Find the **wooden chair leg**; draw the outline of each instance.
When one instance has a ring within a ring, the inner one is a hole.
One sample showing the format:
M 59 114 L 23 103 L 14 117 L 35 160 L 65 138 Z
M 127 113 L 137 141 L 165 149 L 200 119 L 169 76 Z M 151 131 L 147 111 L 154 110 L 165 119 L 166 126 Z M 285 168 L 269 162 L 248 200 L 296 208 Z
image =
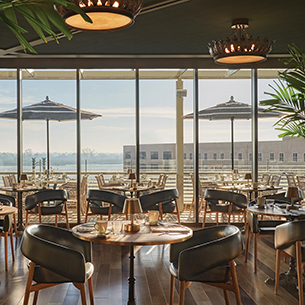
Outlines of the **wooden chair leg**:
M 219 214 L 220 213 L 216 212 L 216 225 L 219 225 Z
M 257 234 L 254 234 L 254 273 L 258 272 L 257 271 Z
M 248 227 L 246 235 L 246 239 L 245 254 L 245 263 L 247 263 L 248 253 L 249 249 L 250 237 L 251 232 L 250 234 L 250 230 Z
M 233 286 L 233 291 L 235 295 L 236 300 L 236 304 L 238 305 L 242 305 L 241 300 L 239 288 L 237 276 L 234 260 L 231 260 L 229 263 L 232 280 Z
M 35 291 L 34 295 L 33 304 L 34 305 L 38 304 L 37 303 L 39 290 Z
M 86 284 L 82 283 L 79 285 L 79 289 L 81 294 L 82 305 L 86 305 L 86 298 L 85 289 L 85 285 Z
M 162 220 L 163 220 L 163 216 L 162 203 L 159 203 L 159 216 L 161 219 Z
M 203 219 L 202 228 L 206 227 L 205 226 L 206 217 L 207 211 L 207 202 L 205 199 L 205 203 L 204 212 Z
M 55 224 L 56 228 L 58 224 L 57 218 L 57 214 L 55 214 Z
M 8 268 L 8 232 L 4 232 L 5 246 L 5 269 L 7 272 Z
M 65 201 L 64 206 L 66 221 L 66 228 L 69 230 L 70 229 L 69 226 L 68 211 L 66 202 Z
M 179 281 L 179 305 L 184 305 L 185 293 L 185 281 Z
M 17 225 L 16 214 L 13 214 L 13 218 L 14 226 L 15 235 L 16 237 L 18 232 L 17 229 Z
M 14 249 L 13 236 L 13 231 L 11 226 L 9 233 L 10 237 L 11 246 L 12 260 L 15 261 Z
M 224 297 L 226 305 L 229 305 L 230 304 L 228 295 L 228 291 L 224 289 L 223 288 Z
M 93 305 L 94 305 L 94 301 L 93 288 L 92 278 L 91 276 L 88 280 L 89 294 L 90 300 L 90 304 Z
M 28 305 L 29 298 L 31 290 L 31 288 L 34 272 L 35 267 L 35 263 L 31 262 L 30 264 L 28 276 L 26 285 L 26 289 L 25 292 L 23 305 Z
M 232 207 L 232 203 L 230 203 L 228 211 L 228 225 L 230 225 L 231 219 Z
M 299 305 L 303 305 L 304 304 L 303 295 L 303 283 L 302 264 L 302 256 L 301 247 L 301 243 L 302 242 L 298 241 L 296 243 L 296 250 L 297 268 L 298 283 L 299 297 Z
M 29 214 L 28 210 L 26 210 L 25 223 L 25 227 L 27 227 L 28 223 L 28 212 Z
M 169 305 L 173 305 L 174 297 L 174 288 L 175 278 L 172 274 L 170 277 L 170 301 Z
M 279 249 L 277 249 L 276 254 L 276 264 L 275 277 L 275 281 L 274 294 L 277 294 L 278 293 L 279 283 L 280 264 L 280 262 L 281 254 Z
M 42 222 L 42 218 L 40 217 L 42 217 L 41 208 L 41 203 L 38 203 L 38 207 L 39 219 L 39 224 L 43 223 Z

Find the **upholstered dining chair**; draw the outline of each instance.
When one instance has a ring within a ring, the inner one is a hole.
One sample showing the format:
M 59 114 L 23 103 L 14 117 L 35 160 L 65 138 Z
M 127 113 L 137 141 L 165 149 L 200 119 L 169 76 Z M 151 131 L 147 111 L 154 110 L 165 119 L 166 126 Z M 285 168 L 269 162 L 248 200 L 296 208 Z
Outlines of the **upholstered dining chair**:
M 0 224 L 0 236 L 2 236 L 4 237 L 5 255 L 5 270 L 8 270 L 8 237 L 10 237 L 11 249 L 12 258 L 13 262 L 15 260 L 14 251 L 13 239 L 12 224 L 12 214 L 8 215 L 5 215 L 3 219 L 1 219 Z
M 87 199 L 87 204 L 85 218 L 86 223 L 89 215 L 100 215 L 101 220 L 103 215 L 107 215 L 109 221 L 112 214 L 118 213 L 122 213 L 123 208 L 125 200 L 127 197 L 116 193 L 107 191 L 99 190 L 88 190 Z
M 30 293 L 34 291 L 34 304 L 36 304 L 38 296 L 39 290 L 64 283 L 72 282 L 76 288 L 80 289 L 81 295 L 82 305 L 86 305 L 85 283 L 88 281 L 90 299 L 90 303 L 94 304 L 92 280 L 92 276 L 94 271 L 94 267 L 92 263 L 91 250 L 90 242 L 78 239 L 69 231 L 65 229 L 47 225 L 39 224 L 41 225 L 31 225 L 26 227 L 21 240 L 20 249 L 23 255 L 30 260 L 29 266 L 29 270 L 24 299 L 24 305 L 28 304 Z
M 9 206 L 16 207 L 16 202 L 15 197 L 8 195 L 0 193 L 0 202 L 4 205 Z M 15 235 L 17 235 L 17 222 L 16 215 L 14 212 L 13 217 L 13 223 Z M 0 223 L 1 225 L 1 220 Z
M 169 189 L 167 190 L 163 190 L 140 196 L 139 199 L 142 206 L 143 212 L 147 212 L 149 210 L 159 210 L 160 215 L 159 215 L 162 220 L 163 218 L 163 214 L 166 213 L 176 214 L 177 216 L 178 223 L 180 224 L 179 206 L 178 205 L 177 200 L 179 196 L 178 191 L 177 189 Z
M 298 281 L 299 301 L 299 305 L 304 305 L 303 286 L 303 282 L 302 265 L 305 261 L 305 245 L 302 245 L 302 242 L 305 241 L 305 220 L 301 220 L 299 221 L 290 221 L 276 227 L 275 232 L 276 263 L 275 286 L 275 294 L 279 293 L 278 292 L 279 284 L 280 262 L 281 256 L 292 257 L 296 258 L 296 265 Z
M 104 176 L 103 174 L 99 174 L 95 176 L 98 184 L 98 188 L 100 189 L 105 185 L 105 181 Z
M 235 295 L 237 305 L 241 305 L 241 300 L 235 266 L 234 259 L 242 253 L 243 247 L 241 232 L 237 227 L 230 225 L 219 225 L 205 228 L 193 231 L 193 237 L 183 242 L 170 245 L 170 272 L 171 276 L 170 287 L 170 305 L 173 305 L 174 295 L 174 284 L 175 278 L 179 280 L 179 305 L 183 305 L 184 301 L 185 289 L 189 286 L 191 282 L 200 282 L 221 288 L 223 288 L 226 304 L 230 304 L 227 290 L 233 291 Z
M 66 226 L 69 230 L 69 224 L 67 208 L 66 204 L 68 197 L 66 190 L 60 190 L 46 189 L 48 190 L 43 190 L 27 196 L 25 200 L 25 207 L 26 213 L 25 226 L 29 225 L 28 224 L 28 214 L 38 214 L 39 218 L 40 225 L 42 221 L 42 215 L 55 215 L 55 224 L 57 227 L 57 215 L 64 215 L 66 219 Z
M 254 236 L 254 271 L 256 274 L 257 270 L 257 238 L 261 237 L 274 236 L 276 226 L 277 226 L 286 222 L 285 220 L 274 220 L 270 219 L 266 220 L 260 220 L 258 219 L 259 215 L 248 212 L 247 215 L 247 226 L 246 235 L 245 258 L 245 263 L 247 262 L 248 258 L 249 247 L 250 241 L 251 236 Z M 256 204 L 256 201 L 249 202 L 249 206 Z
M 228 224 L 230 224 L 231 219 L 231 215 L 236 214 L 242 214 L 244 218 L 245 229 L 247 225 L 246 220 L 247 198 L 245 195 L 229 191 L 225 191 L 212 189 L 205 189 L 204 211 L 203 222 L 202 227 L 205 227 L 206 217 L 207 213 L 216 213 L 216 224 L 219 224 L 218 216 L 219 213 L 228 215 Z
M 264 173 L 263 172 L 262 177 L 260 182 L 265 185 L 268 185 L 270 180 L 270 174 L 266 173 Z

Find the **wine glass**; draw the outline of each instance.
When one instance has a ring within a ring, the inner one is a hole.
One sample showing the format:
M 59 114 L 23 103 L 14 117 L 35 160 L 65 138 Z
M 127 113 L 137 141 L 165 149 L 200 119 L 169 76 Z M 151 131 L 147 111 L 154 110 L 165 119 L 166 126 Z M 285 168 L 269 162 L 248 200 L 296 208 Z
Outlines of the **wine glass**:
M 122 221 L 113 221 L 112 224 L 112 232 L 116 235 L 120 235 L 122 230 Z

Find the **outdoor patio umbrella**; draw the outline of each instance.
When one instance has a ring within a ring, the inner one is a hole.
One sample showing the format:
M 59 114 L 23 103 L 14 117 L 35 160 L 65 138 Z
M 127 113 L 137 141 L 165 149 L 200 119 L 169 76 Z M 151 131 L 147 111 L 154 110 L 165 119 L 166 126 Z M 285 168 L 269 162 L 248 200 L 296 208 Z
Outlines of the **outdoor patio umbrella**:
M 77 112 L 78 111 L 74 108 L 60 103 L 52 102 L 47 95 L 46 100 L 41 102 L 26 106 L 22 108 L 22 120 L 45 120 L 47 124 L 47 168 L 49 173 L 50 162 L 49 161 L 49 121 L 67 121 L 76 120 Z M 0 118 L 13 119 L 17 119 L 17 108 L 10 110 L 0 113 Z M 98 117 L 102 115 L 82 110 L 81 111 L 81 120 L 91 120 Z
M 232 157 L 231 155 L 232 165 L 232 171 L 234 168 L 234 120 L 238 119 L 243 120 L 247 120 L 252 118 L 252 107 L 248 104 L 234 101 L 234 97 L 232 95 L 228 102 L 218 104 L 215 106 L 204 109 L 199 111 L 198 114 L 199 119 L 208 120 L 231 120 L 231 149 Z M 275 111 L 264 112 L 265 109 L 258 107 L 258 117 L 262 118 L 279 117 L 283 114 L 281 112 Z M 185 119 L 193 119 L 193 112 L 182 117 Z

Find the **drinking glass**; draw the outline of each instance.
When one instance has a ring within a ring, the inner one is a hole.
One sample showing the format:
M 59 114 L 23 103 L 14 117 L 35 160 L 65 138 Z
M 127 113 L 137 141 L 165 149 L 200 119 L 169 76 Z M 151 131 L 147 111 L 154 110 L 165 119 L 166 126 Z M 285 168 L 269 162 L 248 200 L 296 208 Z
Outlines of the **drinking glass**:
M 145 221 L 145 214 L 141 213 L 137 214 L 135 214 L 134 217 L 137 224 L 141 226 L 142 225 L 144 225 Z
M 115 235 L 117 235 L 121 234 L 122 228 L 122 221 L 113 221 L 112 224 L 112 230 Z

